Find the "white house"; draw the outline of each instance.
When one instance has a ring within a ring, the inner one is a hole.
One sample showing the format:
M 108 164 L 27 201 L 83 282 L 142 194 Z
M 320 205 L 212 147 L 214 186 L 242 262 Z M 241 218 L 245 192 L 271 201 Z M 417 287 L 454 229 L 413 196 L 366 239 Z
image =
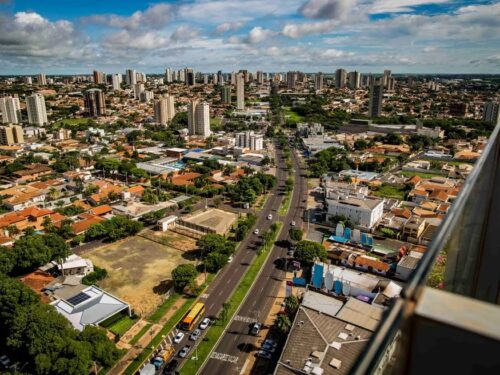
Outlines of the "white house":
M 359 227 L 369 229 L 373 228 L 383 216 L 384 200 L 377 199 L 369 197 L 366 197 L 362 199 L 349 197 L 345 199 L 326 199 L 327 218 L 335 216 L 343 216 L 351 220 L 353 224 Z

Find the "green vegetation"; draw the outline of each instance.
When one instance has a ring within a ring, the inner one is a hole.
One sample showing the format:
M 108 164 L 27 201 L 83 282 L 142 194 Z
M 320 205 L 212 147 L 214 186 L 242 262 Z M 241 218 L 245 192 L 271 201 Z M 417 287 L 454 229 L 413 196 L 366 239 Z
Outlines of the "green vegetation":
M 298 114 L 292 109 L 289 107 L 284 107 L 283 109 L 284 111 L 285 119 L 291 122 L 296 123 L 304 122 L 304 117 Z
M 146 349 L 142 351 L 140 355 L 136 357 L 123 373 L 126 375 L 134 375 L 144 361 L 151 355 L 152 351 L 151 347 L 156 348 L 164 338 L 179 322 L 184 316 L 187 312 L 192 306 L 196 300 L 195 298 L 188 298 L 184 304 L 179 308 L 158 333 L 146 347 Z
M 133 346 L 133 345 L 137 344 L 137 343 L 151 327 L 152 325 L 152 323 L 148 323 L 130 340 L 129 344 Z
M 285 216 L 287 213 L 290 207 L 293 191 L 290 191 L 286 192 L 279 209 L 278 211 L 278 215 L 283 216 Z
M 148 319 L 150 321 L 154 323 L 158 323 L 160 320 L 171 307 L 175 304 L 177 300 L 181 297 L 180 294 L 173 294 L 162 303 L 156 310 Z
M 190 285 L 194 281 L 198 274 L 196 268 L 191 264 L 181 264 L 175 268 L 172 272 L 172 277 L 174 284 L 174 286 L 177 292 L 182 292 L 186 286 Z
M 289 231 L 289 235 L 292 240 L 297 241 L 301 241 L 303 237 L 303 232 L 301 229 L 297 228 L 290 228 Z
M 82 284 L 89 285 L 93 285 L 97 284 L 97 282 L 102 280 L 106 278 L 108 273 L 106 269 L 100 268 L 96 266 L 95 265 L 94 270 L 94 271 L 86 275 L 82 280 Z
M 247 203 L 254 204 L 258 195 L 264 194 L 276 185 L 276 178 L 273 176 L 259 172 L 259 173 L 249 176 L 242 177 L 236 184 L 228 186 L 228 193 L 234 203 Z
M 294 257 L 302 263 L 312 264 L 316 258 L 318 258 L 323 261 L 327 259 L 327 253 L 325 248 L 320 244 L 316 242 L 304 240 L 297 243 L 295 252 L 294 253 Z
M 418 176 L 425 179 L 429 179 L 434 177 L 441 176 L 441 175 L 437 173 L 425 172 L 410 171 L 406 170 L 403 170 L 397 173 L 401 173 L 403 176 L 408 177 Z
M 406 186 L 398 186 L 386 184 L 383 184 L 382 186 L 372 192 L 375 196 L 382 198 L 388 198 L 393 199 L 404 200 L 405 195 L 407 191 L 407 190 Z
M 85 234 L 86 241 L 97 239 L 104 239 L 110 241 L 115 241 L 119 239 L 134 235 L 141 231 L 143 227 L 143 223 L 132 220 L 124 216 L 117 215 L 110 219 L 97 224 L 92 224 Z
M 137 322 L 137 318 L 132 318 L 127 315 L 122 315 L 118 314 L 103 322 L 100 325 L 114 333 L 116 335 L 122 336 L 124 334 Z
M 282 223 L 274 223 L 271 230 L 269 239 L 261 252 L 256 256 L 235 290 L 232 296 L 228 299 L 225 311 L 225 315 L 226 319 L 221 319 L 215 324 L 211 326 L 201 342 L 198 345 L 197 353 L 198 355 L 198 360 L 190 360 L 186 361 L 180 371 L 181 374 L 186 375 L 196 374 L 200 367 L 211 352 L 215 344 L 224 331 L 231 317 L 235 314 L 251 287 L 259 272 L 263 267 L 270 253 L 270 250 L 280 231 Z

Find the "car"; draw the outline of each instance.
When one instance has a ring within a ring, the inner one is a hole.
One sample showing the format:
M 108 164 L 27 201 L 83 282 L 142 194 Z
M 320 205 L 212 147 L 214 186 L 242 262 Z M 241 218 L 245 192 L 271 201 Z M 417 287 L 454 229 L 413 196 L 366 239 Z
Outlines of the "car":
M 233 256 L 229 256 L 227 262 L 227 263 L 231 263 L 233 259 Z
M 275 349 L 278 345 L 275 340 L 270 339 L 266 339 L 266 341 L 265 339 L 263 345 L 268 345 L 274 347 Z
M 204 330 L 211 324 L 211 320 L 208 318 L 204 318 L 201 322 L 199 326 L 199 329 Z
M 259 322 L 255 322 L 252 326 L 251 330 L 251 334 L 254 335 L 258 335 L 260 331 L 262 324 Z
M 294 255 L 294 251 L 293 249 L 289 249 L 287 252 L 287 256 L 293 257 Z
M 185 335 L 183 332 L 180 332 L 175 336 L 173 341 L 177 344 L 181 342 Z
M 260 234 L 259 233 L 259 229 L 255 229 L 253 233 L 256 235 Z
M 296 224 L 295 220 L 294 222 L 293 220 L 291 223 L 291 226 L 295 226 Z
M 256 353 L 257 357 L 267 359 L 271 359 L 272 355 L 272 354 L 268 352 L 263 350 L 260 350 Z
M 164 375 L 169 375 L 174 374 L 174 372 L 178 365 L 178 361 L 177 360 L 173 360 L 170 362 L 164 367 L 163 372 Z
M 262 345 L 261 349 L 270 353 L 274 353 L 276 350 L 276 348 L 270 345 L 265 344 L 263 345 Z
M 199 329 L 195 329 L 191 334 L 189 337 L 189 340 L 194 341 L 196 341 L 199 337 L 201 334 L 201 330 Z
M 186 345 L 179 351 L 178 356 L 181 358 L 185 358 L 189 352 L 192 346 Z
M 272 216 L 273 218 L 272 214 L 269 214 L 267 217 L 268 220 L 272 220 Z

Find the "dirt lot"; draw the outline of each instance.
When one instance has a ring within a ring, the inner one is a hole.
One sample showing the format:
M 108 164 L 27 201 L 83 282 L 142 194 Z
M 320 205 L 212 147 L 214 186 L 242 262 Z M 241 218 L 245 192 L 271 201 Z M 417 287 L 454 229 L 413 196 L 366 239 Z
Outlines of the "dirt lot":
M 149 316 L 163 300 L 162 296 L 166 291 L 166 285 L 171 279 L 171 272 L 177 265 L 185 263 L 195 263 L 191 253 L 180 251 L 173 247 L 194 246 L 194 240 L 175 234 L 170 240 L 174 241 L 171 247 L 137 236 L 136 236 L 94 250 L 84 255 L 93 261 L 98 267 L 105 268 L 108 272 L 108 277 L 99 284 L 104 289 L 131 304 L 135 311 L 142 316 Z
M 238 216 L 237 214 L 219 209 L 208 209 L 207 211 L 203 211 L 196 213 L 187 218 L 183 218 L 185 221 L 214 229 L 219 234 L 225 234 L 229 230 L 233 223 L 237 220 Z

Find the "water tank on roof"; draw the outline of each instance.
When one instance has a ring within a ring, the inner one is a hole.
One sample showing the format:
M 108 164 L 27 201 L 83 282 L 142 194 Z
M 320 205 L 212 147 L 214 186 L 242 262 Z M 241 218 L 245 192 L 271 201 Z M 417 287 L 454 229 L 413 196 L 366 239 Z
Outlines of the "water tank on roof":
M 356 242 L 360 242 L 361 234 L 360 230 L 358 229 L 354 229 L 351 233 L 351 241 Z
M 335 233 L 337 237 L 343 237 L 344 235 L 344 225 L 342 223 L 338 223 L 336 227 L 336 229 Z
M 344 296 L 348 296 L 350 295 L 351 287 L 349 282 L 344 282 L 343 285 L 342 290 L 342 294 L 346 295 Z
M 325 287 L 329 290 L 332 290 L 334 285 L 334 276 L 333 271 L 328 271 L 325 276 L 324 283 Z

